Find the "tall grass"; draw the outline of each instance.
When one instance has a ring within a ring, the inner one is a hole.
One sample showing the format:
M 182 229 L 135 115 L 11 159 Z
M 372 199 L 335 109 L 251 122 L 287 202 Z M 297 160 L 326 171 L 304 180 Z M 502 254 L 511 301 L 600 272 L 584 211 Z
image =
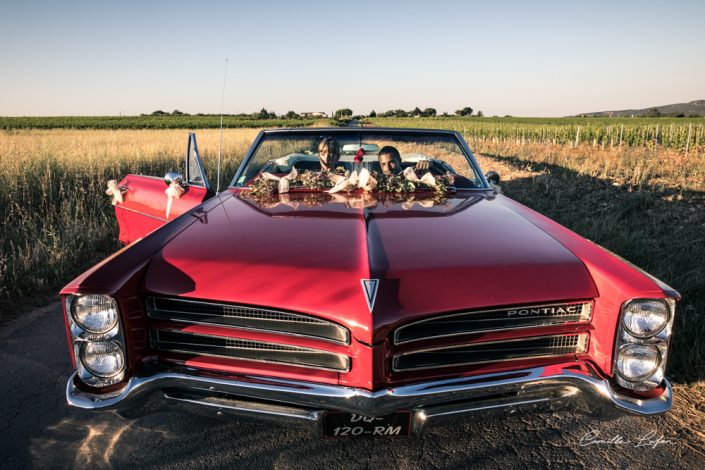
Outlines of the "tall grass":
M 183 158 L 186 150 L 187 134 L 184 130 L 140 131 L 13 130 L 0 132 L 0 213 L 5 221 L 0 229 L 0 312 L 16 307 L 35 294 L 55 289 L 96 261 L 117 248 L 114 211 L 105 192 L 107 180 L 120 178 L 129 173 L 161 176 L 170 169 L 183 168 Z M 258 131 L 252 129 L 226 130 L 223 140 L 222 188 L 226 185 Z M 218 135 L 218 130 L 201 130 L 196 133 L 208 176 L 215 175 Z

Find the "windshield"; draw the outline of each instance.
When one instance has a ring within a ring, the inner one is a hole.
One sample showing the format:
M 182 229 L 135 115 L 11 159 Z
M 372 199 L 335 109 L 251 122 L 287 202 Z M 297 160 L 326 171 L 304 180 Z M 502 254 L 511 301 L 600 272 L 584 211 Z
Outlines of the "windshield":
M 333 193 L 348 193 L 361 190 L 371 192 L 393 192 L 398 193 L 432 191 L 438 193 L 446 193 L 458 190 L 484 188 L 483 181 L 454 135 L 414 133 L 404 134 L 362 132 L 342 132 L 280 133 L 265 134 L 236 180 L 233 186 L 250 188 L 255 193 L 265 194 L 319 191 Z

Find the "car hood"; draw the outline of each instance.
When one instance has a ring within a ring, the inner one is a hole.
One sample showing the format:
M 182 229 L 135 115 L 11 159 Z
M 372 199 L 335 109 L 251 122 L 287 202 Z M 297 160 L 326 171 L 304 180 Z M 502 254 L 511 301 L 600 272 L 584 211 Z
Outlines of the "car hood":
M 504 202 L 486 193 L 471 193 L 437 201 L 433 199 L 377 200 L 370 196 L 284 195 L 260 198 L 239 194 L 225 200 L 169 242 L 149 263 L 145 277 L 145 291 L 155 294 L 255 305 L 307 313 L 330 319 L 349 327 L 357 340 L 369 344 L 381 342 L 395 326 L 411 319 L 446 312 L 494 306 L 594 298 L 598 293 L 584 264 L 566 248 Z M 379 279 L 378 292 L 371 312 L 361 279 Z

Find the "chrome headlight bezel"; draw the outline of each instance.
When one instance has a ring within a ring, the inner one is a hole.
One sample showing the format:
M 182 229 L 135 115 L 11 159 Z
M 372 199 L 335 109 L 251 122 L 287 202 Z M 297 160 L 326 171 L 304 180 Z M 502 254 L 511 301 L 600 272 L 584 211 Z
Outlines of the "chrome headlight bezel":
M 646 380 L 655 374 L 662 362 L 660 351 L 657 346 L 646 344 L 626 343 L 621 345 L 617 352 L 616 359 L 617 364 L 616 371 L 624 380 L 631 382 L 637 382 Z M 652 352 L 655 357 L 654 361 L 655 363 L 648 371 L 637 376 L 630 376 L 625 373 L 625 368 L 622 364 L 626 355 L 635 350 L 644 350 Z
M 616 383 L 625 388 L 636 391 L 647 391 L 659 386 L 663 383 L 667 361 L 672 330 L 675 316 L 676 302 L 675 298 L 635 298 L 625 302 L 621 305 L 613 358 L 613 376 Z M 652 302 L 655 301 L 662 302 L 667 307 L 668 315 L 668 320 L 650 335 L 635 335 L 628 329 L 624 320 L 625 312 L 628 307 L 636 302 Z M 629 378 L 620 367 L 620 354 L 628 350 L 632 345 L 648 347 L 657 349 L 660 358 L 658 366 L 648 375 L 638 378 Z
M 74 352 L 76 359 L 76 366 L 79 378 L 88 385 L 95 387 L 104 387 L 118 383 L 124 379 L 126 367 L 126 358 L 124 349 L 121 344 L 111 340 L 107 341 L 83 341 L 79 340 L 74 343 Z M 120 354 L 122 363 L 119 369 L 109 374 L 101 374 L 91 369 L 84 359 L 86 346 L 97 343 L 107 343 L 113 345 Z
M 72 342 L 72 350 L 78 378 L 87 385 L 94 387 L 106 387 L 120 382 L 124 379 L 127 368 L 127 357 L 124 338 L 121 325 L 120 313 L 116 299 L 106 294 L 76 294 L 65 297 L 65 312 Z M 102 333 L 90 330 L 84 325 L 80 324 L 74 313 L 77 299 L 85 295 L 101 295 L 107 298 L 115 311 L 115 319 Z M 120 370 L 107 376 L 97 374 L 84 364 L 82 351 L 88 343 L 95 343 L 98 342 L 108 342 L 114 344 L 119 350 L 122 357 L 122 366 Z
M 67 316 L 70 324 L 71 332 L 74 337 L 89 340 L 99 340 L 112 338 L 117 336 L 120 332 L 120 325 L 119 313 L 115 299 L 107 295 L 101 294 L 88 294 L 91 295 L 99 295 L 106 298 L 114 310 L 114 320 L 109 324 L 109 328 L 102 330 L 93 330 L 81 323 L 76 314 L 76 309 L 78 301 L 83 297 L 88 297 L 88 295 L 71 295 L 67 297 L 66 304 Z
M 621 324 L 628 334 L 638 339 L 648 339 L 654 337 L 660 333 L 663 329 L 667 327 L 671 319 L 672 313 L 668 303 L 663 299 L 636 299 L 626 302 L 622 308 L 621 317 Z M 636 333 L 629 325 L 627 321 L 627 315 L 630 315 L 629 308 L 633 305 L 647 302 L 661 304 L 665 307 L 666 311 L 665 319 L 660 326 L 649 333 L 643 334 Z

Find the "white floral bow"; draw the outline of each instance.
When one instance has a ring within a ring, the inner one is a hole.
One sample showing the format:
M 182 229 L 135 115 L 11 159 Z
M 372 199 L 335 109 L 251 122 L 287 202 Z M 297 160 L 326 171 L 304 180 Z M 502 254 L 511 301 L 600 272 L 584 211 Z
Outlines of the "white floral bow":
M 414 167 L 407 167 L 403 172 L 404 177 L 409 181 L 416 183 L 422 183 L 428 186 L 432 187 L 436 187 L 436 181 L 432 174 L 429 172 L 426 173 L 420 178 L 416 175 Z
M 109 180 L 107 183 L 107 187 L 106 194 L 112 197 L 112 205 L 115 205 L 119 203 L 123 203 L 123 198 L 122 191 L 118 185 L 117 180 Z
M 354 172 L 349 176 L 334 175 L 330 178 L 334 183 L 334 187 L 327 192 L 333 194 L 341 192 L 347 192 L 359 188 L 369 192 L 373 190 L 378 184 L 376 180 L 365 167 L 358 172 Z
M 169 219 L 171 208 L 174 200 L 179 199 L 181 195 L 185 192 L 184 188 L 180 185 L 178 181 L 173 181 L 165 191 L 167 197 L 166 216 L 167 221 Z
M 260 175 L 266 179 L 279 182 L 278 189 L 278 193 L 288 193 L 290 188 L 290 182 L 294 180 L 298 177 L 298 170 L 294 167 L 289 174 L 281 177 L 275 175 L 271 173 L 265 172 Z

